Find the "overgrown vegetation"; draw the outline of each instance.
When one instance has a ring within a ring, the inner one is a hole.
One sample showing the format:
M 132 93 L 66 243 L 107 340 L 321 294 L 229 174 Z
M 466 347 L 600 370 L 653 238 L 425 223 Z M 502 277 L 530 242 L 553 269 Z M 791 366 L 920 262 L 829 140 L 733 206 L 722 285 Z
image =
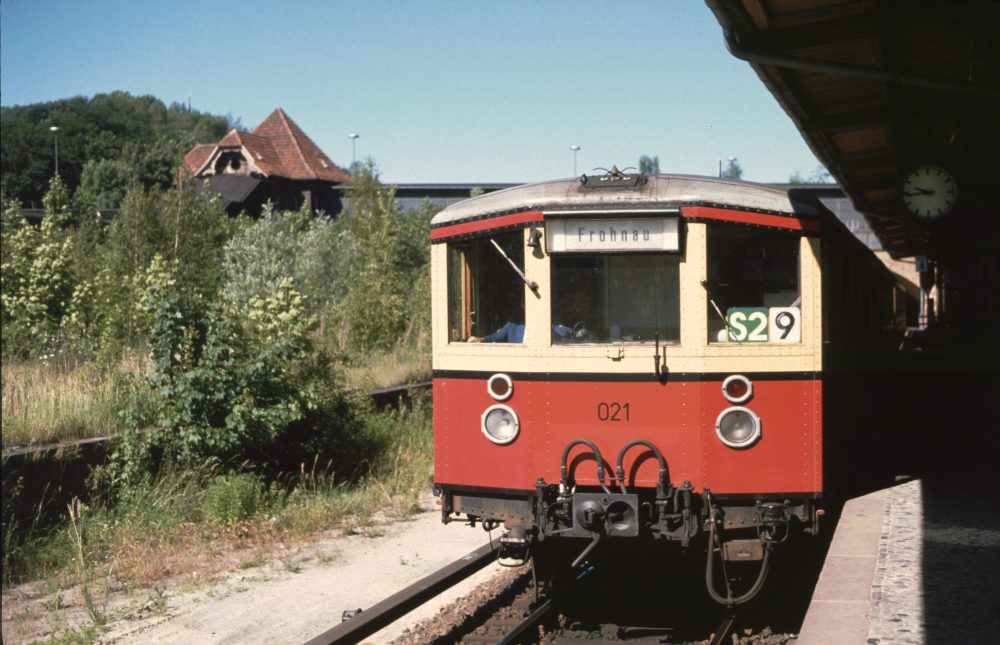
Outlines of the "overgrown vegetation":
M 81 577 L 113 586 L 149 587 L 167 577 L 188 574 L 192 567 L 206 568 L 201 559 L 185 563 L 186 552 L 212 553 L 227 548 L 246 550 L 243 557 L 254 558 L 266 554 L 268 547 L 336 527 L 353 534 L 372 530 L 376 511 L 403 518 L 415 509 L 420 493 L 426 489 L 431 460 L 430 409 L 420 404 L 411 410 L 376 412 L 366 416 L 359 430 L 360 436 L 380 448 L 377 459 L 361 464 L 361 472 L 340 474 L 330 463 L 316 459 L 300 464 L 299 469 L 273 478 L 255 470 L 252 463 L 229 469 L 216 462 L 185 468 L 170 468 L 141 479 L 109 498 L 109 491 L 98 488 L 87 504 L 77 501 L 67 511 L 68 521 L 49 527 L 41 525 L 4 526 L 4 584 L 35 578 L 60 578 L 66 584 L 79 584 Z
M 429 372 L 429 305 L 428 229 L 433 207 L 402 216 L 392 188 L 381 185 L 373 164 L 358 168 L 349 208 L 337 216 L 268 209 L 260 220 L 227 217 L 219 204 L 139 174 L 120 167 L 127 145 L 112 159 L 92 158 L 83 165 L 83 180 L 68 185 L 54 176 L 41 200 L 46 214 L 38 225 L 20 217 L 18 199 L 4 200 L 2 222 L 3 448 L 88 436 L 122 435 L 109 461 L 91 473 L 86 493 L 59 507 L 41 504 L 32 518 L 12 513 L 20 482 L 4 482 L 3 586 L 45 577 L 80 588 L 94 626 L 107 619 L 106 590 L 123 583 L 142 586 L 183 571 L 182 554 L 228 546 L 260 554 L 270 545 L 331 527 L 364 532 L 377 509 L 406 515 L 427 486 L 430 463 L 430 411 L 424 406 L 392 412 L 372 411 L 364 393 L 378 383 L 372 373 L 396 373 L 402 380 Z M 114 202 L 120 209 L 111 224 L 94 221 L 94 206 Z M 170 108 L 164 125 L 180 115 Z M 15 113 L 5 111 L 4 128 Z

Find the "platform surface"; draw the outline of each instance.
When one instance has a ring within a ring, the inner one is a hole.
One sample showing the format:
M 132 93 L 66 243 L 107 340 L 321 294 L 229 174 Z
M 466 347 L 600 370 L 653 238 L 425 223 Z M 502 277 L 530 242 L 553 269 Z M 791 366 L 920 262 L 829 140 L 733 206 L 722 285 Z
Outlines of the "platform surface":
M 953 479 L 917 479 L 846 502 L 797 642 L 801 645 L 852 644 L 877 645 L 923 643 L 1000 643 L 1000 496 L 995 488 Z

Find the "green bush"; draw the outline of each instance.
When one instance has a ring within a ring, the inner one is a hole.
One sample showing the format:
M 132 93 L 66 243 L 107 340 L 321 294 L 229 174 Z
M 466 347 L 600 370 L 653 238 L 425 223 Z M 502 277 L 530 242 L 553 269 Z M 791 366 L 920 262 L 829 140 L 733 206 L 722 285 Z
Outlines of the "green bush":
M 248 459 L 278 470 L 291 467 L 318 454 L 346 466 L 365 448 L 352 437 L 358 425 L 355 404 L 341 387 L 333 363 L 313 346 L 311 333 L 316 319 L 307 313 L 304 298 L 293 288 L 291 279 L 286 277 L 268 297 L 253 297 L 246 303 L 209 303 L 197 298 L 186 298 L 176 289 L 175 267 L 155 257 L 143 285 L 145 311 L 152 317 L 151 354 L 155 365 L 152 380 L 161 431 L 155 438 L 170 461 L 189 464 L 213 457 L 229 464 Z

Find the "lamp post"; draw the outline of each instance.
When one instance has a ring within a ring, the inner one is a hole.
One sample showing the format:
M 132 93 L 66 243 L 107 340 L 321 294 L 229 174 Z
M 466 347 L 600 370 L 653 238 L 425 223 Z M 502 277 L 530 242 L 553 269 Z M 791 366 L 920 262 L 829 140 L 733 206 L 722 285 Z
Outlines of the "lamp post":
M 571 145 L 570 149 L 573 153 L 573 176 L 575 177 L 577 173 L 577 153 L 581 148 L 577 145 Z
M 347 135 L 352 141 L 352 170 L 356 162 L 356 142 L 360 135 L 356 133 L 351 133 Z
M 54 134 L 54 145 L 55 167 L 55 175 L 59 175 L 58 166 L 58 139 L 59 127 L 55 126 L 52 126 L 48 129 Z

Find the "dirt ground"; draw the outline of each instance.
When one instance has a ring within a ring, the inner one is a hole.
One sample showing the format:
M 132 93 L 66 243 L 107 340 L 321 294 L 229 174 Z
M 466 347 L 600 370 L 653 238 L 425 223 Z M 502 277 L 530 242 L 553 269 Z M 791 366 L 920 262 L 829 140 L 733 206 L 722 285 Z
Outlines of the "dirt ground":
M 427 496 L 420 511 L 409 521 L 379 524 L 375 536 L 329 536 L 277 555 L 261 566 L 233 570 L 206 582 L 180 581 L 162 589 L 113 590 L 104 602 L 104 613 L 111 617 L 97 643 L 301 643 L 340 623 L 342 612 L 367 607 L 488 542 L 491 536 L 478 527 L 442 524 L 434 498 Z M 42 640 L 92 624 L 79 591 L 45 592 L 44 581 L 5 591 L 3 601 L 3 642 L 11 645 Z M 438 598 L 411 612 L 365 641 L 374 644 L 390 643 L 418 622 L 433 616 L 442 608 L 504 570 L 494 563 Z M 493 531 L 493 539 L 499 539 L 499 531 Z

